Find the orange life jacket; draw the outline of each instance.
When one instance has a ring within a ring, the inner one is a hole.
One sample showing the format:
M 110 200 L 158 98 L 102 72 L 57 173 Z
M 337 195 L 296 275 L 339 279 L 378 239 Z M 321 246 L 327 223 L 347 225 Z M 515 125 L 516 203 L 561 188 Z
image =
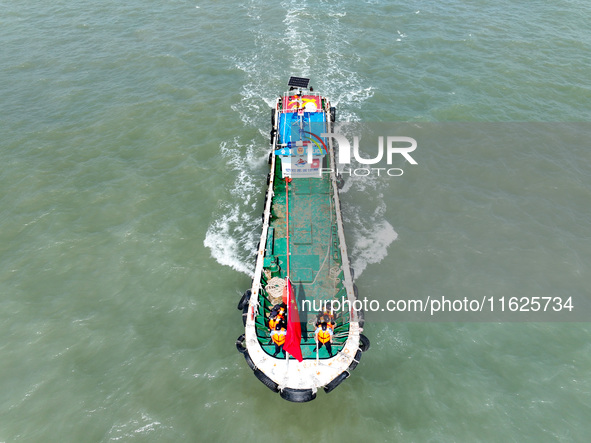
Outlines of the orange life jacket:
M 279 324 L 283 319 L 284 321 L 284 316 L 282 315 L 278 315 L 273 318 L 269 319 L 269 328 L 272 330 L 274 330 L 278 323 Z
M 285 343 L 286 335 L 286 330 L 282 328 L 280 331 L 273 330 L 271 333 L 271 337 L 273 341 L 276 345 L 281 346 Z
M 322 343 L 324 344 L 330 341 L 332 337 L 332 329 L 328 327 L 326 328 L 328 329 L 324 330 L 322 328 L 318 328 L 320 329 L 317 333 L 318 340 Z

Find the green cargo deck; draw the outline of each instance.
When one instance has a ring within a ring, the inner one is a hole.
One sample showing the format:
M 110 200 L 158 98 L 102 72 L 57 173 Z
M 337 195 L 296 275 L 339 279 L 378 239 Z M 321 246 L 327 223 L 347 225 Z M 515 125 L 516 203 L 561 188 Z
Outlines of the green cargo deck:
M 302 336 L 301 349 L 304 358 L 316 358 L 314 335 L 316 312 L 302 312 L 303 299 L 308 300 L 312 308 L 320 306 L 321 301 L 346 298 L 346 292 L 343 285 L 343 275 L 330 174 L 324 174 L 320 177 L 308 178 L 294 178 L 288 185 L 282 177 L 280 159 L 276 157 L 274 184 L 274 195 L 271 207 L 271 216 L 264 263 L 267 271 L 273 262 L 279 265 L 280 270 L 272 275 L 285 278 L 288 272 L 288 246 L 286 201 L 289 201 L 289 276 L 294 285 L 294 290 L 300 311 L 300 319 L 302 323 Z M 266 297 L 262 297 L 263 302 L 256 318 L 257 335 L 262 347 L 268 354 L 273 355 L 275 348 L 271 341 L 265 318 L 271 307 Z M 340 312 L 336 316 L 337 325 L 332 345 L 333 355 L 341 349 L 348 336 L 349 322 L 349 314 Z M 319 358 L 329 358 L 328 352 L 322 347 Z M 267 281 L 269 272 L 261 277 L 263 289 Z M 286 184 L 289 190 L 286 195 Z

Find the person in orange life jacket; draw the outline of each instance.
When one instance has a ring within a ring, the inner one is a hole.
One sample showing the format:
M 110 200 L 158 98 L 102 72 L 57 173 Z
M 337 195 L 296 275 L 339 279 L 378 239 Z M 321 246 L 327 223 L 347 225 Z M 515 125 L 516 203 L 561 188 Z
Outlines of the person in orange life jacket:
M 269 328 L 272 332 L 278 325 L 285 326 L 285 318 L 282 316 L 280 316 L 279 315 L 269 319 Z
M 320 326 L 324 323 L 326 323 L 328 328 L 332 328 L 333 332 L 336 325 L 333 314 L 328 311 L 324 311 L 318 315 L 315 325 L 317 329 Z
M 272 356 L 275 357 L 283 350 L 283 346 L 285 342 L 286 336 L 286 330 L 283 324 L 277 324 L 274 330 L 271 331 L 271 337 L 272 341 L 275 345 L 275 352 Z
M 268 325 L 270 330 L 273 331 L 278 324 L 285 323 L 285 316 L 286 306 L 283 304 L 276 304 L 272 309 L 269 315 Z
M 270 315 L 285 315 L 285 314 L 287 307 L 285 303 L 280 303 L 275 305 L 274 305 L 272 309 L 271 310 Z
M 317 323 L 317 327 L 315 331 L 315 340 L 317 344 L 317 349 L 314 349 L 314 352 L 319 351 L 324 344 L 328 352 L 330 357 L 332 357 L 332 350 L 331 346 L 334 330 L 334 324 L 329 322 L 325 321 L 321 323 Z
M 328 309 L 324 309 L 323 311 L 319 313 L 317 317 L 316 326 L 320 325 L 324 322 L 333 324 L 333 328 L 335 323 L 333 314 Z
M 283 316 L 284 318 L 286 311 L 287 306 L 283 303 L 281 303 L 273 306 L 269 313 L 266 315 L 270 318 L 273 318 L 277 316 Z

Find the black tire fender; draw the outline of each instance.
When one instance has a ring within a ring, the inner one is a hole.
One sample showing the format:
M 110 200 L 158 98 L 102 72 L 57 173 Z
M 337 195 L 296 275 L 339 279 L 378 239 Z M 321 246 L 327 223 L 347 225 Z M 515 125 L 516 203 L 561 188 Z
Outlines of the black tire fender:
M 316 394 L 310 389 L 299 389 L 285 388 L 280 391 L 280 396 L 284 399 L 292 402 L 301 403 L 307 402 L 316 399 Z
M 324 387 L 325 393 L 329 393 L 333 390 L 339 385 L 347 378 L 351 375 L 348 371 L 343 371 L 342 373 L 338 375 L 338 376 L 325 386 Z
M 249 303 L 248 302 L 244 304 L 242 312 L 243 312 L 242 314 L 243 326 L 246 326 L 246 324 L 248 316 L 249 307 Z
M 360 338 L 359 349 L 363 352 L 365 352 L 369 350 L 371 345 L 370 342 L 370 341 L 365 335 L 361 334 L 360 333 Z
M 247 351 L 243 353 L 243 354 L 248 365 L 253 371 L 257 369 L 248 352 L 249 351 Z
M 356 312 L 358 312 L 358 321 L 360 328 L 362 328 L 364 327 L 365 319 L 365 313 L 363 309 L 360 310 Z
M 347 370 L 347 371 L 351 372 L 352 371 L 356 368 L 360 361 L 363 354 L 363 351 L 360 349 L 358 349 L 356 354 L 353 360 Z
M 266 386 L 270 389 L 275 392 L 278 392 L 279 390 L 278 384 L 276 383 L 272 380 L 265 374 L 259 369 L 258 368 L 254 370 L 254 375 Z
M 236 348 L 238 351 L 239 352 L 243 354 L 247 351 L 245 343 L 245 334 L 242 334 L 242 335 L 238 337 L 235 343 L 236 344 Z
M 244 306 L 244 303 L 248 303 L 249 300 L 251 295 L 251 290 L 249 289 L 245 291 L 240 300 L 237 306 L 238 311 L 239 310 L 242 310 Z

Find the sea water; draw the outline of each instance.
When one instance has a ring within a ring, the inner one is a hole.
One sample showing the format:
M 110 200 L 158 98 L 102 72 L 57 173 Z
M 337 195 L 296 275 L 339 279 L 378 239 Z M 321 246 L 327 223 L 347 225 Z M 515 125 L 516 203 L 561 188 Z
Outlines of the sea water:
M 397 2 L 337 0 L 264 2 L 170 1 L 37 1 L 1 2 L 0 29 L 0 205 L 0 441 L 263 441 L 280 438 L 286 441 L 586 441 L 591 431 L 591 327 L 580 320 L 524 322 L 508 314 L 499 321 L 403 321 L 384 314 L 364 326 L 372 346 L 350 378 L 330 394 L 304 405 L 287 403 L 258 382 L 233 344 L 243 330 L 236 304 L 250 282 L 258 240 L 269 149 L 270 108 L 291 75 L 310 77 L 314 88 L 332 100 L 340 122 L 404 122 L 449 133 L 470 122 L 469 138 L 481 131 L 519 134 L 504 143 L 436 143 L 417 136 L 416 165 L 400 162 L 403 176 L 348 176 L 341 196 L 348 246 L 360 296 L 382 301 L 390 299 L 570 296 L 587 299 L 591 285 L 591 164 L 588 125 L 591 116 L 589 7 L 583 0 Z M 579 319 L 590 312 L 575 304 Z M 545 143 L 527 142 L 540 133 Z

